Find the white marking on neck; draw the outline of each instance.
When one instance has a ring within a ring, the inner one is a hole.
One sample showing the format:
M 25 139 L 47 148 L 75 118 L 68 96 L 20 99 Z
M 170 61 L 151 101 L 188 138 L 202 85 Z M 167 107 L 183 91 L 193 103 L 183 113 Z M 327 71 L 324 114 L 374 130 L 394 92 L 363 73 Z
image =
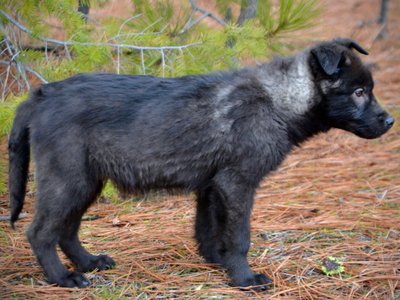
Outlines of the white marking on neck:
M 279 69 L 279 65 L 271 63 L 265 66 L 260 78 L 260 81 L 275 105 L 283 109 L 289 113 L 299 115 L 305 113 L 311 108 L 313 99 L 313 90 L 314 84 L 312 80 L 312 76 L 308 64 L 306 54 L 302 54 L 293 58 L 293 61 L 288 70 Z

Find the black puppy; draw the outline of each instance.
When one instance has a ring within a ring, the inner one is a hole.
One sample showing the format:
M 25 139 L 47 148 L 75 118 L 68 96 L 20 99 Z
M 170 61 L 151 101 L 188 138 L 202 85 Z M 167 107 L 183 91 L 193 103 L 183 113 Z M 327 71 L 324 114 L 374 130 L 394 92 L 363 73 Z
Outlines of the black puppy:
M 112 267 L 115 263 L 110 257 L 103 255 L 93 256 L 82 247 L 77 236 L 82 215 L 100 193 L 105 182 L 109 179 L 122 191 L 128 192 L 161 188 L 180 188 L 197 193 L 197 210 L 195 230 L 200 252 L 208 262 L 219 264 L 226 268 L 235 286 L 267 285 L 271 282 L 265 275 L 252 273 L 246 258 L 250 241 L 249 221 L 255 190 L 265 175 L 276 169 L 292 148 L 319 132 L 325 132 L 333 127 L 344 129 L 364 138 L 375 138 L 384 134 L 395 122 L 378 104 L 372 92 L 374 79 L 353 50 L 367 54 L 363 48 L 351 39 L 336 39 L 310 48 L 292 57 L 275 59 L 269 63 L 232 72 L 174 78 L 104 74 L 81 74 L 59 82 L 42 85 L 18 109 L 9 141 L 11 224 L 16 221 L 23 205 L 29 164 L 30 144 L 36 164 L 36 214 L 27 234 L 34 252 L 50 283 L 68 287 L 85 287 L 90 283 L 81 272 Z M 78 270 L 70 273 L 61 262 L 56 253 L 57 243 Z

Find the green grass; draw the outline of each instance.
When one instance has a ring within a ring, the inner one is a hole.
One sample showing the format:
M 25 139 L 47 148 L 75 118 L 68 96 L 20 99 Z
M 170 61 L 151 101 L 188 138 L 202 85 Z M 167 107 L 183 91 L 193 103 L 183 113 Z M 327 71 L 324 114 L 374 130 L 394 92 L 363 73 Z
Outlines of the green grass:
M 16 108 L 22 101 L 26 99 L 26 95 L 24 94 L 17 97 L 14 97 L 8 101 L 0 102 L 0 143 L 5 143 L 7 135 L 9 134 L 11 130 Z M 0 195 L 6 194 L 7 192 L 6 177 L 7 179 L 7 164 L 5 160 L 5 156 L 0 154 Z
M 108 181 L 102 191 L 101 196 L 108 200 L 112 203 L 118 203 L 120 202 L 120 198 L 118 190 L 112 182 Z
M 133 282 L 127 285 L 116 285 L 114 281 L 111 285 L 103 285 L 95 289 L 93 293 L 94 298 L 109 299 L 113 299 L 117 300 L 122 299 L 148 299 L 150 295 L 146 292 L 142 292 L 143 286 L 140 282 Z
M 3 137 L 10 133 L 16 109 L 21 102 L 25 100 L 26 100 L 27 96 L 26 94 L 21 94 L 23 95 L 13 97 L 12 99 L 2 102 L 0 102 L 0 137 Z

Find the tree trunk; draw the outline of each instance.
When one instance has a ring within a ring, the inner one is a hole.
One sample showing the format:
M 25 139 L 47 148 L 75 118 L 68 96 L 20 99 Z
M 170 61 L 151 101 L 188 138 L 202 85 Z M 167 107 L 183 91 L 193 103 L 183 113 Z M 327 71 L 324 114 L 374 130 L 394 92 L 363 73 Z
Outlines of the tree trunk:
M 88 20 L 89 11 L 90 9 L 89 2 L 88 0 L 84 1 L 82 0 L 78 0 L 78 12 L 82 13 L 83 17 L 86 23 Z
M 257 10 L 258 2 L 258 0 L 242 0 L 241 3 L 241 8 L 239 17 L 237 21 L 237 25 L 240 26 L 242 26 L 245 21 L 251 19 L 255 18 Z
M 388 0 L 381 0 L 381 5 L 380 14 L 378 20 L 379 23 L 382 24 L 386 23 L 387 21 L 388 2 Z

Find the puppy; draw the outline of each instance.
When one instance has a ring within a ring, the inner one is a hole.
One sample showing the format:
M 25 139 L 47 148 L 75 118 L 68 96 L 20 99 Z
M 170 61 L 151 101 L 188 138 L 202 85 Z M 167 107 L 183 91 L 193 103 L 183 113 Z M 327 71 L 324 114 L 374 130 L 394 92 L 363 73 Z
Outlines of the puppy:
M 349 39 L 337 39 L 318 44 L 292 57 L 280 58 L 259 66 L 235 71 L 177 78 L 105 74 L 81 74 L 62 81 L 42 85 L 18 108 L 9 141 L 9 161 L 11 222 L 13 226 L 23 206 L 31 148 L 36 165 L 36 213 L 27 234 L 31 246 L 50 283 L 66 287 L 87 287 L 89 282 L 82 273 L 95 269 L 103 270 L 114 266 L 115 261 L 106 255 L 93 255 L 83 248 L 77 236 L 82 215 L 98 196 L 107 180 L 111 180 L 122 192 L 144 191 L 155 189 L 179 189 L 196 192 L 197 206 L 195 233 L 201 255 L 209 262 L 221 265 L 226 269 L 234 286 L 245 287 L 258 285 L 265 288 L 272 281 L 264 275 L 254 273 L 249 266 L 246 258 L 250 243 L 250 227 L 249 222 L 255 190 L 265 175 L 276 169 L 291 150 L 310 137 L 333 128 L 339 128 L 368 139 L 380 137 L 393 125 L 394 120 L 378 103 L 373 94 L 373 80 L 370 72 L 355 53 L 368 54 L 359 44 Z M 71 272 L 61 263 L 56 251 L 57 244 L 77 268 Z

